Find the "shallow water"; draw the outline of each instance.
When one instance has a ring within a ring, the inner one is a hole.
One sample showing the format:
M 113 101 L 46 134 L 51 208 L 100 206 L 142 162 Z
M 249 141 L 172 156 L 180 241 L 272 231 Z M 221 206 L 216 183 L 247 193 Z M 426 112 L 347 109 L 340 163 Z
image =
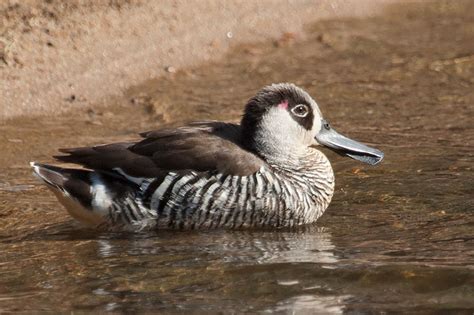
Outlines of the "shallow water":
M 473 2 L 456 1 L 392 6 L 383 16 L 366 19 L 341 19 L 324 21 L 310 27 L 306 34 L 288 34 L 276 42 L 241 45 L 222 60 L 198 68 L 184 70 L 130 89 L 126 100 L 61 117 L 21 118 L 0 125 L 0 244 L 0 311 L 112 311 L 116 312 L 183 311 L 195 312 L 358 313 L 400 312 L 473 314 L 474 306 L 474 40 Z M 328 153 L 336 172 L 336 193 L 328 210 L 316 225 L 292 231 L 228 231 L 160 232 L 133 234 L 96 232 L 74 224 L 49 192 L 31 176 L 26 163 L 31 160 L 48 161 L 58 147 L 85 145 L 134 138 L 136 132 L 201 119 L 238 120 L 244 101 L 263 85 L 280 81 L 295 82 L 309 91 L 316 99 L 325 115 L 339 131 L 383 150 L 387 157 L 380 166 L 372 167 Z

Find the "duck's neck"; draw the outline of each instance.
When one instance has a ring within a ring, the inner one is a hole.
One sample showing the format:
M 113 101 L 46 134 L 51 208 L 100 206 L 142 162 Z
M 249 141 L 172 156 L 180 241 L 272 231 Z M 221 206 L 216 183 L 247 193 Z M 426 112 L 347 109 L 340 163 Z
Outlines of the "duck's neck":
M 269 161 L 268 163 L 281 182 L 285 184 L 289 184 L 295 189 L 295 193 L 285 195 L 285 199 L 289 200 L 294 204 L 298 204 L 304 208 L 305 223 L 310 223 L 315 221 L 321 216 L 328 206 L 332 198 L 334 191 L 334 174 L 329 161 L 323 153 L 313 148 L 307 148 L 305 154 L 301 155 L 297 158 L 293 157 L 286 163 L 274 162 Z M 296 163 L 293 159 L 297 159 Z
M 308 147 L 302 152 L 288 155 L 285 161 L 280 160 L 281 156 L 278 158 L 273 158 L 267 159 L 267 163 L 277 172 L 290 179 L 300 179 L 307 180 L 307 184 L 311 185 L 313 180 L 321 181 L 327 183 L 334 184 L 334 174 L 330 163 L 326 156 L 320 151 L 312 147 Z
M 251 133 L 247 133 L 243 129 L 242 138 L 243 146 L 252 151 L 261 157 L 270 164 L 281 165 L 286 165 L 298 167 L 300 160 L 308 154 L 308 147 L 301 146 L 299 143 L 295 143 L 291 138 L 287 137 L 284 132 L 280 130 L 273 132 L 266 132 L 257 129 L 252 131 Z

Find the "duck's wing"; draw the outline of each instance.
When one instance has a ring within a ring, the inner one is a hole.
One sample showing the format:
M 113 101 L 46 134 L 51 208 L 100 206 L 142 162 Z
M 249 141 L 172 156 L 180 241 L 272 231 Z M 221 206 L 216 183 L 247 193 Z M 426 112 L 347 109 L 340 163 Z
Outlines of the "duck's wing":
M 261 158 L 241 147 L 240 134 L 240 126 L 235 124 L 216 122 L 201 122 L 174 129 L 166 129 L 147 132 L 140 134 L 144 139 L 138 142 L 125 142 L 89 147 L 65 149 L 59 151 L 68 155 L 54 156 L 59 161 L 78 164 L 90 169 L 111 172 L 116 172 L 135 177 L 160 177 L 171 171 L 185 170 L 199 172 L 217 171 L 222 174 L 243 176 L 253 174 L 259 170 L 265 163 Z

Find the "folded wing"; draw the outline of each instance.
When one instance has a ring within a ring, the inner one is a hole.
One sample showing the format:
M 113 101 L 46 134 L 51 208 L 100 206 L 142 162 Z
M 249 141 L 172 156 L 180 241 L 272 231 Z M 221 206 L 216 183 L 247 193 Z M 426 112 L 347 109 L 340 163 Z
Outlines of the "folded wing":
M 94 170 L 109 171 L 120 171 L 130 176 L 137 177 L 160 177 L 170 171 L 189 170 L 197 172 L 217 171 L 226 175 L 237 175 L 244 176 L 254 174 L 266 163 L 261 159 L 241 146 L 240 131 L 240 125 L 218 122 L 201 122 L 174 129 L 166 129 L 147 132 L 140 134 L 144 139 L 138 142 L 125 142 L 89 147 L 66 149 L 60 149 L 60 152 L 68 154 L 54 157 L 60 161 L 78 164 Z

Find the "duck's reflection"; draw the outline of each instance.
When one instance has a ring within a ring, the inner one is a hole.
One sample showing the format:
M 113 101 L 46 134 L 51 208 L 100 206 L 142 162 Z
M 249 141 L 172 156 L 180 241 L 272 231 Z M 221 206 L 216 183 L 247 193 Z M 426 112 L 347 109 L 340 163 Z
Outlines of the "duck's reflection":
M 254 264 L 277 263 L 293 263 L 304 262 L 326 264 L 328 268 L 338 260 L 334 253 L 334 246 L 331 241 L 331 236 L 328 230 L 318 227 L 311 227 L 298 231 L 255 231 L 251 232 L 239 231 L 231 232 L 227 231 L 165 234 L 141 235 L 126 240 L 114 238 L 101 238 L 98 242 L 97 253 L 99 257 L 111 257 L 124 251 L 129 255 L 138 256 L 143 255 L 184 254 L 188 257 L 194 253 L 193 257 L 202 259 L 204 254 L 207 258 L 211 255 L 213 263 L 217 259 L 225 263 L 247 263 Z
M 237 234 L 239 233 L 225 234 L 220 245 L 216 247 L 215 251 L 223 253 L 223 260 L 229 262 L 245 262 L 258 264 L 271 263 L 289 263 L 308 262 L 324 264 L 332 264 L 338 261 L 333 251 L 334 249 L 329 232 L 321 228 L 314 228 L 308 230 L 297 232 L 273 232 Z
M 324 228 L 312 227 L 297 231 L 225 231 L 172 233 L 171 232 L 123 237 L 109 237 L 105 235 L 98 240 L 96 254 L 101 260 L 116 262 L 124 260 L 128 274 L 140 280 L 146 288 L 151 283 L 160 285 L 160 299 L 167 300 L 170 305 L 184 303 L 182 307 L 186 308 L 187 303 L 201 303 L 193 300 L 194 293 L 208 291 L 213 292 L 206 300 L 206 308 L 216 303 L 217 308 L 231 307 L 243 299 L 254 309 L 258 308 L 272 312 L 325 313 L 338 314 L 343 312 L 347 295 L 336 295 L 327 279 L 330 272 L 327 268 L 335 268 L 338 260 L 334 252 L 335 248 L 331 241 L 331 234 Z M 272 302 L 261 305 L 260 292 L 271 292 L 265 297 Z M 188 302 L 178 302 L 176 292 L 182 292 L 187 296 Z M 220 288 L 217 292 L 212 288 Z M 311 279 L 306 279 L 309 274 Z
M 342 314 L 344 311 L 344 301 L 351 296 L 327 296 L 305 295 L 301 295 L 299 296 L 293 297 L 280 302 L 274 307 L 267 309 L 268 313 L 272 313 L 305 314 Z

